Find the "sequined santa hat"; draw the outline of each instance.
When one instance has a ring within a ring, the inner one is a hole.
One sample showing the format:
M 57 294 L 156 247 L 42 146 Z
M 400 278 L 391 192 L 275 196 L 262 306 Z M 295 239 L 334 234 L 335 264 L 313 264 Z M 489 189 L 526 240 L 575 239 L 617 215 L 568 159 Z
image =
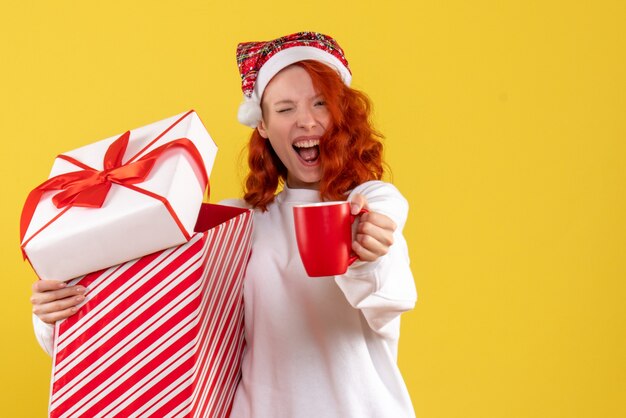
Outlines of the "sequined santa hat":
M 237 48 L 237 62 L 242 81 L 242 88 L 244 99 L 239 108 L 238 115 L 239 122 L 252 128 L 256 128 L 262 116 L 260 103 L 264 90 L 272 78 L 285 67 L 303 60 L 315 60 L 326 64 L 337 71 L 345 84 L 349 87 L 351 80 L 351 72 L 342 49 L 332 37 L 317 32 L 299 32 L 269 41 L 240 43 Z

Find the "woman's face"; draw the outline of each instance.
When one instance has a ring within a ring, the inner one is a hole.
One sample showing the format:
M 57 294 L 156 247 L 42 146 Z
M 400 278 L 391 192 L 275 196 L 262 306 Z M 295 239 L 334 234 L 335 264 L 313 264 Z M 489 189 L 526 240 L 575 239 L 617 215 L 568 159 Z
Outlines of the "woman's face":
M 307 71 L 295 64 L 284 69 L 273 78 L 265 89 L 262 101 L 263 117 L 258 127 L 261 136 L 269 140 L 274 150 L 287 169 L 287 185 L 292 188 L 301 188 L 318 189 L 321 176 L 319 149 L 319 140 L 329 125 L 330 116 L 323 98 L 315 90 Z

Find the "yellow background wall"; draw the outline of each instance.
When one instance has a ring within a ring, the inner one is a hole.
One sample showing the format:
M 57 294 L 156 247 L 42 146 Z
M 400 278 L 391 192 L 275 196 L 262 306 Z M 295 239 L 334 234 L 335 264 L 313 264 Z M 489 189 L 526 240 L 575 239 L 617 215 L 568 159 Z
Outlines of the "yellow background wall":
M 463 1 L 236 1 L 228 7 L 226 1 L 19 1 L 1 5 L 0 22 L 0 104 L 2 204 L 1 276 L 0 417 L 43 417 L 46 413 L 50 360 L 39 348 L 31 332 L 29 294 L 35 276 L 20 258 L 17 221 L 27 192 L 46 178 L 55 154 L 193 108 L 198 111 L 221 150 L 212 177 L 212 201 L 239 195 L 242 167 L 235 164 L 250 131 L 236 122 L 235 113 L 241 97 L 234 53 L 238 41 L 268 39 L 300 30 L 318 30 L 335 36 L 345 49 L 354 72 L 354 86 L 368 92 L 375 105 L 375 122 L 386 135 L 386 157 L 393 170 L 393 181 L 409 199 L 412 208 L 406 230 L 420 299 L 415 310 L 404 316 L 399 360 L 419 418 L 545 417 L 626 417 L 626 63 L 626 1 Z

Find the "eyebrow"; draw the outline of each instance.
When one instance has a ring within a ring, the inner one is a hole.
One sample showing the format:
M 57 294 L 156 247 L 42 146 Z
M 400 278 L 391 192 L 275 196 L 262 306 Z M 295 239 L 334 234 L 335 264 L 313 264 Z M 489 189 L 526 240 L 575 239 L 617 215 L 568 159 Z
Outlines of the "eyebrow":
M 285 100 L 280 100 L 276 102 L 272 103 L 272 106 L 286 105 L 286 104 L 291 105 L 295 104 L 295 101 L 290 99 L 283 99 Z M 324 98 L 322 94 L 317 94 L 310 99 L 313 100 L 322 99 Z
M 281 100 L 277 102 L 275 102 L 272 104 L 273 106 L 289 104 L 293 104 L 296 103 L 292 100 Z

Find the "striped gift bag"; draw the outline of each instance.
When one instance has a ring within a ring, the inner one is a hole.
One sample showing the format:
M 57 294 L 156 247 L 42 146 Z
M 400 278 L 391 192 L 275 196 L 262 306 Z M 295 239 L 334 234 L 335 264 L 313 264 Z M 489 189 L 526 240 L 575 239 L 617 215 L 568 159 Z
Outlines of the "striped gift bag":
M 55 330 L 55 346 L 49 414 L 53 417 L 227 417 L 240 375 L 240 362 L 243 345 L 243 316 L 242 281 L 250 250 L 252 211 L 216 205 L 203 204 L 195 233 L 188 243 L 85 276 L 73 281 L 88 287 L 88 298 L 75 315 L 57 324 Z

